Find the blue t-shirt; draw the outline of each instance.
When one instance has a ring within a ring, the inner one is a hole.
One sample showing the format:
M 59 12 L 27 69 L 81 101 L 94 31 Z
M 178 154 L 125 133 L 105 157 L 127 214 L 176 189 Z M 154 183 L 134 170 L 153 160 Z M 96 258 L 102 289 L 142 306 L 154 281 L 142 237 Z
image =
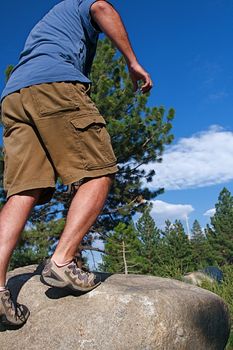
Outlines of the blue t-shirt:
M 96 50 L 98 36 L 100 31 L 93 25 L 90 14 L 90 7 L 97 0 L 64 0 L 52 8 L 32 30 L 27 39 L 23 50 L 20 55 L 19 62 L 14 68 L 0 98 L 2 99 L 7 95 L 22 88 L 36 84 L 63 81 L 69 81 L 90 82 L 88 77 Z

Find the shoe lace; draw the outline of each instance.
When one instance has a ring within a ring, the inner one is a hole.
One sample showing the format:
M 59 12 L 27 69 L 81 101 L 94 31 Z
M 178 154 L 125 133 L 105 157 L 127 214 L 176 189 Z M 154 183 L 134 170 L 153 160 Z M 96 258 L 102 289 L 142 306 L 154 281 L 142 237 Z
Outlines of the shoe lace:
M 90 270 L 87 267 L 83 266 L 82 269 L 78 266 L 78 260 L 79 262 L 78 258 L 75 257 L 73 260 L 73 264 L 71 266 L 73 274 L 77 275 L 77 274 L 81 273 L 82 274 L 86 274 L 84 275 L 90 276 L 91 274 Z
M 17 317 L 21 320 L 24 320 L 25 318 L 25 316 L 22 309 L 21 310 L 22 306 L 18 303 L 16 303 L 16 313 Z

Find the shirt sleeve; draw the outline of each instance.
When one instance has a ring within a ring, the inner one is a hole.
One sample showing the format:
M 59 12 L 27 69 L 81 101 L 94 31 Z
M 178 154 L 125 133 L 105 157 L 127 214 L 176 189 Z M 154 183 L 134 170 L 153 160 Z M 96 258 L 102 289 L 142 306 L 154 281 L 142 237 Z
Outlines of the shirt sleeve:
M 98 0 L 82 0 L 79 6 L 79 11 L 82 22 L 85 28 L 89 31 L 93 31 L 97 34 L 102 32 L 100 28 L 99 28 L 97 24 L 95 24 L 91 17 L 90 10 L 91 7 L 93 3 L 94 3 Z

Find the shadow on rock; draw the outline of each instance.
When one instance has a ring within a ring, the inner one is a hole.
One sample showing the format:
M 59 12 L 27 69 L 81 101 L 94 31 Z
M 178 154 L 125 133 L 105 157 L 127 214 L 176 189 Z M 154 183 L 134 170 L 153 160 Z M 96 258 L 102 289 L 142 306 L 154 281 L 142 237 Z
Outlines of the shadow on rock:
M 67 288 L 61 288 L 51 287 L 45 292 L 46 296 L 50 299 L 58 299 L 66 297 L 72 295 L 76 297 L 82 296 L 82 295 L 86 293 L 72 291 Z
M 223 304 L 223 302 L 219 300 L 214 301 L 212 307 L 209 302 L 208 309 L 208 314 L 205 308 L 201 309 L 197 308 L 192 316 L 193 323 L 199 331 L 201 335 L 202 332 L 203 338 L 208 339 L 209 343 L 209 349 L 211 349 L 214 343 L 218 345 L 214 349 L 225 349 L 230 332 L 231 324 L 227 306 Z M 216 331 L 218 328 L 218 336 L 216 339 Z M 224 342 L 225 338 L 225 344 L 224 348 L 221 347 Z M 216 343 L 219 342 L 219 344 Z
M 45 263 L 41 263 L 41 264 L 37 266 L 35 270 L 32 272 L 25 273 L 14 276 L 10 278 L 9 279 L 7 283 L 7 288 L 9 288 L 11 292 L 12 298 L 13 301 L 16 302 L 20 291 L 24 284 L 35 275 L 40 275 L 42 271 L 44 264 Z

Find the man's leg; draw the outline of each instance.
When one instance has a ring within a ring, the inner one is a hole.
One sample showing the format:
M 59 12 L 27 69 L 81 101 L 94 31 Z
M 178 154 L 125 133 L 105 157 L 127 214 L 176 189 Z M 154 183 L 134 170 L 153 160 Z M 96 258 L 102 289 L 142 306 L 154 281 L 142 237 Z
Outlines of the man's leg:
M 19 238 L 32 209 L 35 205 L 41 193 L 41 189 L 34 190 L 29 190 L 22 193 L 18 195 L 12 195 L 7 202 L 1 210 L 0 215 L 0 287 L 4 287 L 6 282 L 6 274 L 10 258 Z
M 81 185 L 73 199 L 70 207 L 68 213 L 65 227 L 57 247 L 52 258 L 56 263 L 62 265 L 71 261 L 74 257 L 80 243 L 85 235 L 96 220 L 102 209 L 106 200 L 112 181 L 112 176 L 104 176 L 99 178 L 93 179 Z
M 75 291 L 89 291 L 96 287 L 99 283 L 96 280 L 96 276 L 92 273 L 85 272 L 78 267 L 76 262 L 73 259 L 80 243 L 87 232 L 96 220 L 103 207 L 109 191 L 112 180 L 112 176 L 104 176 L 99 178 L 93 179 L 85 183 L 80 187 L 72 201 L 68 214 L 66 224 L 60 240 L 54 254 L 51 259 L 46 265 L 42 273 L 42 282 L 54 287 L 66 287 Z

